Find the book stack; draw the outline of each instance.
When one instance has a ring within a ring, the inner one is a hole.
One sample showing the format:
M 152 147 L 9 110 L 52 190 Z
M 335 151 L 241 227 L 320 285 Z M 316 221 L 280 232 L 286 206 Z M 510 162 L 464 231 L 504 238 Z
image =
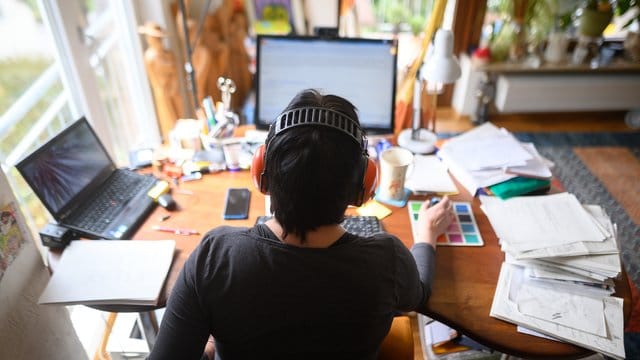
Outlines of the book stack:
M 419 331 L 422 340 L 424 359 L 450 360 L 475 359 L 498 359 L 502 354 L 474 341 L 470 338 L 454 329 L 449 327 L 422 314 L 418 314 L 418 321 Z
M 613 279 L 621 273 L 621 265 L 615 227 L 600 205 L 582 205 L 573 194 L 561 193 L 552 195 L 520 197 L 503 200 L 488 196 L 480 196 L 482 208 L 496 232 L 505 255 L 491 309 L 490 316 L 517 324 L 523 332 L 545 335 L 557 340 L 569 342 L 615 358 L 624 358 L 623 299 L 610 296 L 615 292 Z
M 551 163 L 540 155 L 532 143 L 521 143 L 509 132 L 490 123 L 486 123 L 445 142 L 437 154 L 448 168 L 450 172 L 470 194 L 475 195 L 481 189 L 488 189 L 493 194 L 503 199 L 532 192 L 543 189 L 548 189 L 552 175 L 550 169 Z

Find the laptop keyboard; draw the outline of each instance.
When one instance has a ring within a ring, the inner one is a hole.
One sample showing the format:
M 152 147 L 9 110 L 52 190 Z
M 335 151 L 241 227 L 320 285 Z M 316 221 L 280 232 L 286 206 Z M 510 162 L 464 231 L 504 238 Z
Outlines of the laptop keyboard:
M 74 216 L 69 218 L 67 222 L 78 227 L 98 234 L 105 230 L 125 205 L 134 197 L 146 189 L 150 188 L 156 179 L 150 176 L 141 176 L 134 172 L 123 170 L 117 170 L 107 181 L 103 187 L 103 191 L 94 198 L 87 201 L 85 206 L 75 212 Z
M 354 216 L 346 216 L 345 219 L 341 224 L 345 229 L 348 232 L 352 234 L 364 237 L 370 236 L 384 231 L 380 222 L 377 217 L 373 216 L 363 216 L 358 215 Z M 272 217 L 269 216 L 259 216 L 257 219 L 256 224 L 260 224 L 265 222 Z

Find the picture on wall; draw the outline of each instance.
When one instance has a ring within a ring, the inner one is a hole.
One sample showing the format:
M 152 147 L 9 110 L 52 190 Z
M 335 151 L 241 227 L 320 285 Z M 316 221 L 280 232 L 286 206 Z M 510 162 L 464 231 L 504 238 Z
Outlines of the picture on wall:
M 0 208 L 0 281 L 4 273 L 16 257 L 25 242 L 25 239 L 16 219 L 16 214 L 17 208 L 13 202 L 9 202 Z
M 285 35 L 291 33 L 292 29 L 291 23 L 292 11 L 291 0 L 254 0 L 255 19 L 254 30 L 256 34 L 272 34 Z

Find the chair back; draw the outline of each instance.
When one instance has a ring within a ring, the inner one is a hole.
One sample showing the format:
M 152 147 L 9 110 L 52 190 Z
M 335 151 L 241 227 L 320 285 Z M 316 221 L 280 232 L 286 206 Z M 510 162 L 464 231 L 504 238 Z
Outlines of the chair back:
M 409 316 L 404 315 L 395 317 L 394 318 L 389 332 L 382 342 L 377 360 L 414 360 L 414 345 L 413 332 L 411 326 L 411 320 Z

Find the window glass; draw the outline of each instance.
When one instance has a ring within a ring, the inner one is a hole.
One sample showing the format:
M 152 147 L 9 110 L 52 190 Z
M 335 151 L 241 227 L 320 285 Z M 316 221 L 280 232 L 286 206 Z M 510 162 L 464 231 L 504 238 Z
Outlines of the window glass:
M 0 115 L 0 161 L 7 166 L 6 171 L 19 199 L 23 202 L 22 206 L 26 208 L 23 212 L 37 226 L 43 226 L 47 220 L 47 213 L 28 187 L 11 167 L 17 161 L 66 125 L 71 119 L 68 103 L 56 64 L 54 44 L 41 16 L 36 1 L 4 0 L 0 2 Z M 20 34 L 20 39 L 16 42 L 16 34 Z

